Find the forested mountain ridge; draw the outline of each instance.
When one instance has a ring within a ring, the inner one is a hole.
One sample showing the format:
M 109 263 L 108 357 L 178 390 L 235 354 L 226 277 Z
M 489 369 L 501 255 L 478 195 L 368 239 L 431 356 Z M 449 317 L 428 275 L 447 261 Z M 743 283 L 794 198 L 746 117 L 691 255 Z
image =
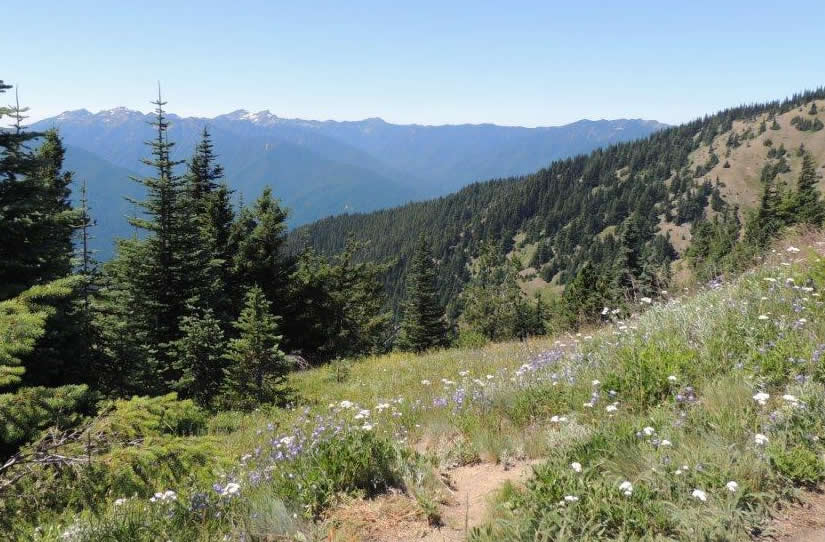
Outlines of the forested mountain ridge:
M 394 125 L 375 118 L 354 122 L 316 121 L 280 118 L 266 111 L 255 113 L 240 110 L 213 118 L 185 118 L 170 114 L 170 138 L 177 142 L 173 158 L 183 159 L 190 156 L 204 126 L 208 126 L 231 188 L 244 197 L 253 197 L 269 184 L 290 211 L 289 224 L 295 226 L 344 212 L 364 212 L 449 193 L 479 179 L 527 173 L 555 159 L 590 150 L 602 145 L 643 136 L 664 126 L 658 122 L 641 120 L 583 121 L 560 127 L 528 128 L 482 125 L 438 126 Z M 147 173 L 140 162 L 145 141 L 151 138 L 150 115 L 122 108 L 92 113 L 86 110 L 69 111 L 33 124 L 31 129 L 39 132 L 56 126 L 68 149 L 67 157 L 78 181 L 89 178 L 92 198 L 119 208 L 124 185 L 132 184 L 122 174 L 124 168 L 140 174 Z M 103 257 L 110 256 L 113 237 L 121 235 L 126 223 L 123 218 L 120 225 L 101 224 L 95 242 Z M 94 183 L 92 177 L 101 177 L 100 164 L 111 163 L 108 183 Z M 98 160 L 72 156 L 76 148 L 94 155 Z
M 296 252 L 306 243 L 324 255 L 340 251 L 349 236 L 370 243 L 363 257 L 371 260 L 396 259 L 387 281 L 388 292 L 396 302 L 402 297 L 406 261 L 420 232 L 429 233 L 439 270 L 439 289 L 443 303 L 454 302 L 471 276 L 468 263 L 479 255 L 484 240 L 497 244 L 499 253 L 522 255 L 522 286 L 531 279 L 531 287 L 566 284 L 589 262 L 597 275 L 635 285 L 638 296 L 652 293 L 682 267 L 677 262 L 690 244 L 692 226 L 726 213 L 740 223 L 746 219 L 746 210 L 756 207 L 765 185 L 794 187 L 806 151 L 818 165 L 825 163 L 825 132 L 821 132 L 825 92 L 822 88 L 781 101 L 736 107 L 655 133 L 645 139 L 613 145 L 555 163 L 531 175 L 476 183 L 449 196 L 366 214 L 350 214 L 325 219 L 292 232 L 290 242 Z

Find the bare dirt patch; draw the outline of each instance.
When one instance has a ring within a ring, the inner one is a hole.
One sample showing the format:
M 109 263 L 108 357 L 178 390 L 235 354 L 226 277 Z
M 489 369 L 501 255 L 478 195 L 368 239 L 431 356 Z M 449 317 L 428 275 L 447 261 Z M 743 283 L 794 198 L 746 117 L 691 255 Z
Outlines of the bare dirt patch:
M 442 524 L 438 526 L 429 525 L 423 512 L 412 497 L 399 494 L 386 495 L 373 500 L 354 500 L 340 507 L 331 515 L 329 538 L 330 542 L 414 542 L 457 542 L 466 540 L 468 530 L 483 523 L 486 517 L 490 497 L 506 482 L 523 483 L 532 475 L 532 467 L 537 461 L 515 463 L 507 468 L 502 464 L 483 463 L 465 466 L 442 472 L 442 478 L 445 482 L 445 503 L 440 508 Z
M 816 492 L 806 492 L 801 499 L 801 503 L 792 505 L 782 510 L 772 524 L 770 534 L 762 540 L 781 542 L 825 542 L 825 493 L 821 490 Z

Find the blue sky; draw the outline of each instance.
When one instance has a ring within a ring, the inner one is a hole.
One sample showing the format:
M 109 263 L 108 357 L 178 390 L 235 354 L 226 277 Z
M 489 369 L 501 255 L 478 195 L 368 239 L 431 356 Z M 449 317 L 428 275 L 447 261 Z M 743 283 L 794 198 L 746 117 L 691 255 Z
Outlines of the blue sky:
M 282 117 L 347 120 L 379 116 L 390 122 L 431 124 L 479 122 L 529 126 L 561 124 L 583 118 L 641 117 L 675 124 L 731 105 L 777 98 L 825 83 L 825 1 L 700 1 L 502 2 L 468 1 L 363 2 L 187 1 L 55 1 L 17 3 L 0 37 L 3 55 L 0 79 L 20 86 L 21 102 L 31 107 L 33 120 L 81 107 L 95 111 L 121 105 L 147 111 L 159 79 L 171 111 L 183 115 L 213 116 L 240 108 L 271 111 Z

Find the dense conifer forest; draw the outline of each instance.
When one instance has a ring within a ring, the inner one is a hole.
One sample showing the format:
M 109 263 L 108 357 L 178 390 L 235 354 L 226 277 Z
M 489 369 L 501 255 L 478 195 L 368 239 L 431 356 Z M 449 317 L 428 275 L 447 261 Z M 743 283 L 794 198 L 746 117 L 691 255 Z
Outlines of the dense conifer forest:
M 667 287 L 671 277 L 671 263 L 678 255 L 663 225 L 693 224 L 700 242 L 690 255 L 709 271 L 719 262 L 706 262 L 708 238 L 727 235 L 730 242 L 738 240 L 740 225 L 749 218 L 737 201 L 721 197 L 719 182 L 707 175 L 729 148 L 735 148 L 756 134 L 732 132 L 734 122 L 751 120 L 766 114 L 771 118 L 825 97 L 825 88 L 800 93 L 782 101 L 736 107 L 659 132 L 638 141 L 613 145 L 585 155 L 558 161 L 530 176 L 478 182 L 446 197 L 370 213 L 330 217 L 291 232 L 288 241 L 293 252 L 307 245 L 321 254 L 336 254 L 352 238 L 367 244 L 360 257 L 392 264 L 384 283 L 392 307 L 398 307 L 404 297 L 406 270 L 420 233 L 429 234 L 438 271 L 438 292 L 453 321 L 462 313 L 461 291 L 473 280 L 473 263 L 490 243 L 501 256 L 514 252 L 516 234 L 523 234 L 519 245 L 536 244 L 532 257 L 521 265 L 534 268 L 547 282 L 559 285 L 571 284 L 580 272 L 595 279 L 599 289 L 592 307 L 650 296 Z M 691 168 L 689 156 L 703 145 L 712 147 L 706 161 Z M 782 189 L 773 181 L 774 175 L 764 183 L 771 206 L 772 191 Z M 722 148 L 713 148 L 714 139 L 730 131 L 731 135 Z M 781 160 L 765 164 L 770 171 L 782 171 Z M 752 226 L 771 237 L 761 219 Z M 784 224 L 795 220 L 793 211 L 784 213 Z M 568 322 L 593 315 L 566 315 Z

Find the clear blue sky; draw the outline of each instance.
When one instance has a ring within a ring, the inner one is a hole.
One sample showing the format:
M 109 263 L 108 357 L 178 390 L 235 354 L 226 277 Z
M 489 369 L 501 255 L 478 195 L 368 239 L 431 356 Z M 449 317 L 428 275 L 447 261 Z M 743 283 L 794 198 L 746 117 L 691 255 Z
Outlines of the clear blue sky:
M 561 124 L 583 118 L 643 117 L 675 124 L 730 105 L 776 98 L 825 83 L 825 4 L 824 0 L 783 2 L 767 1 L 550 1 L 523 2 L 447 1 L 231 1 L 38 1 L 16 2 L 0 36 L 2 46 L 1 79 L 20 86 L 22 102 L 31 107 L 34 119 L 84 107 L 93 111 L 122 105 L 146 111 L 160 79 L 170 110 L 181 115 L 212 116 L 240 108 L 270 111 L 284 117 L 348 120 L 379 116 L 391 122 L 430 124 L 480 122 L 528 126 Z

